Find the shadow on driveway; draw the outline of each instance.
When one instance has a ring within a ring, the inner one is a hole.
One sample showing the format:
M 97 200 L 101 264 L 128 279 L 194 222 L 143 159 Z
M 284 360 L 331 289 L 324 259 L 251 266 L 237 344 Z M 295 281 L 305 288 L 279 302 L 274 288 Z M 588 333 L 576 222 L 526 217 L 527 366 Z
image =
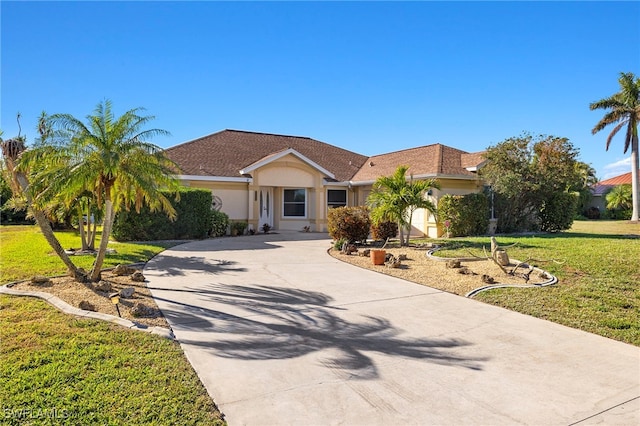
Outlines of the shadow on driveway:
M 156 297 L 172 305 L 175 309 L 164 307 L 163 314 L 172 322 L 178 323 L 180 327 L 197 332 L 202 330 L 206 340 L 190 339 L 180 339 L 182 344 L 200 346 L 214 351 L 216 356 L 246 360 L 288 359 L 330 349 L 338 352 L 338 356 L 321 361 L 323 365 L 358 379 L 373 379 L 379 377 L 378 370 L 368 352 L 375 352 L 394 357 L 420 359 L 439 364 L 481 370 L 481 363 L 488 359 L 463 357 L 454 353 L 455 348 L 470 345 L 466 342 L 458 339 L 436 339 L 401 337 L 402 330 L 396 328 L 385 318 L 359 315 L 359 321 L 346 320 L 348 309 L 328 305 L 332 300 L 331 296 L 318 292 L 260 285 L 254 286 L 212 284 L 208 290 L 163 290 L 169 292 L 194 292 L 209 305 L 239 309 L 244 312 L 242 316 Z

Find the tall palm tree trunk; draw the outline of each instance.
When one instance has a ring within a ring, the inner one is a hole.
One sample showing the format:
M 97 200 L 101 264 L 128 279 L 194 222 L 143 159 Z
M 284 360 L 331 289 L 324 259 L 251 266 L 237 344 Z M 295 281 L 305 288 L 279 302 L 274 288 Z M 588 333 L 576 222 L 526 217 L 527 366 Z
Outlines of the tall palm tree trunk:
M 69 275 L 74 277 L 75 280 L 79 282 L 86 282 L 86 276 L 78 270 L 77 266 L 72 261 L 61 245 L 54 233 L 49 221 L 43 211 L 37 208 L 33 205 L 32 198 L 28 190 L 28 181 L 24 173 L 16 172 L 16 178 L 26 197 L 29 206 L 30 206 L 37 223 L 40 228 L 42 233 L 46 240 L 68 269 Z
M 106 255 L 107 247 L 113 223 L 114 219 L 113 203 L 109 197 L 105 201 L 105 216 L 101 240 L 100 244 L 94 265 L 90 275 L 90 280 L 95 282 L 99 280 L 102 266 Z M 106 189 L 107 193 L 111 189 Z
M 638 139 L 638 135 L 633 135 L 631 143 L 631 157 L 632 175 L 631 173 L 632 181 L 632 214 L 631 221 L 638 221 L 640 212 L 640 184 L 639 177 L 640 177 L 638 172 L 640 167 L 638 153 L 639 148 Z

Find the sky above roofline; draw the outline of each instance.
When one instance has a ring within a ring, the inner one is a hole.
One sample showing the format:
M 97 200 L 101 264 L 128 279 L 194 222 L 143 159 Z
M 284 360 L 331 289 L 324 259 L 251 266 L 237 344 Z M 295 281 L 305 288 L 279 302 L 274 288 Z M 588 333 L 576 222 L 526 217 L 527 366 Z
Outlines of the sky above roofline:
M 581 160 L 591 164 L 601 179 L 629 171 L 628 154 L 622 153 L 623 135 L 616 136 L 609 151 L 604 150 L 607 131 L 592 136 L 591 129 L 604 113 L 589 111 L 588 104 L 618 91 L 617 78 L 621 71 L 640 74 L 640 2 L 20 2 L 4 1 L 0 3 L 1 45 L 0 125 L 6 138 L 17 135 L 16 112 L 22 113 L 22 131 L 32 142 L 39 112 L 70 113 L 80 118 L 92 112 L 96 104 L 105 98 L 112 99 L 116 115 L 141 105 L 156 118 L 152 126 L 169 130 L 173 136 L 152 140 L 165 148 L 228 128 L 268 133 L 305 136 L 368 156 L 437 143 L 474 153 L 524 132 L 567 137 L 581 152 Z

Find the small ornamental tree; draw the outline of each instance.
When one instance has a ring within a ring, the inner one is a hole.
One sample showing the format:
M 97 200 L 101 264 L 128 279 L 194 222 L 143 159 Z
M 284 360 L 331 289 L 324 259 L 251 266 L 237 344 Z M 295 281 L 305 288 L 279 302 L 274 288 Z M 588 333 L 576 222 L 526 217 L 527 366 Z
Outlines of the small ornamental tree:
M 576 211 L 577 202 L 569 202 L 574 192 L 581 192 L 590 181 L 584 176 L 590 174 L 577 159 L 578 151 L 568 139 L 552 136 L 533 136 L 526 134 L 520 137 L 510 138 L 493 147 L 489 147 L 485 153 L 486 163 L 479 173 L 486 182 L 491 185 L 495 195 L 494 202 L 498 217 L 498 232 L 513 232 L 537 230 L 555 231 L 569 228 Z

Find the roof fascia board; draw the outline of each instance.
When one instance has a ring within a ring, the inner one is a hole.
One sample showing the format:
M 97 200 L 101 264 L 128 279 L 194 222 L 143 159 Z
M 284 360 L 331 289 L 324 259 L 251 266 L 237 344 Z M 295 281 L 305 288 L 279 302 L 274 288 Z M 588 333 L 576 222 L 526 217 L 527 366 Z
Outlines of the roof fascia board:
M 239 171 L 240 174 L 248 174 L 255 170 L 281 158 L 287 155 L 291 154 L 297 157 L 301 160 L 322 173 L 331 178 L 335 179 L 335 175 L 299 152 L 292 148 L 288 149 L 280 152 L 269 157 L 259 161 Z
M 480 179 L 476 176 L 458 175 L 431 174 L 422 174 L 418 175 L 413 175 L 413 179 L 446 179 L 469 180 L 474 181 Z M 349 183 L 353 186 L 363 186 L 372 185 L 376 180 L 368 180 L 366 181 L 352 181 Z M 410 176 L 406 179 L 409 180 Z
M 182 180 L 196 180 L 200 181 L 223 182 L 231 182 L 250 183 L 254 182 L 252 178 L 244 177 L 237 177 L 215 176 L 188 175 L 177 175 L 176 178 Z

